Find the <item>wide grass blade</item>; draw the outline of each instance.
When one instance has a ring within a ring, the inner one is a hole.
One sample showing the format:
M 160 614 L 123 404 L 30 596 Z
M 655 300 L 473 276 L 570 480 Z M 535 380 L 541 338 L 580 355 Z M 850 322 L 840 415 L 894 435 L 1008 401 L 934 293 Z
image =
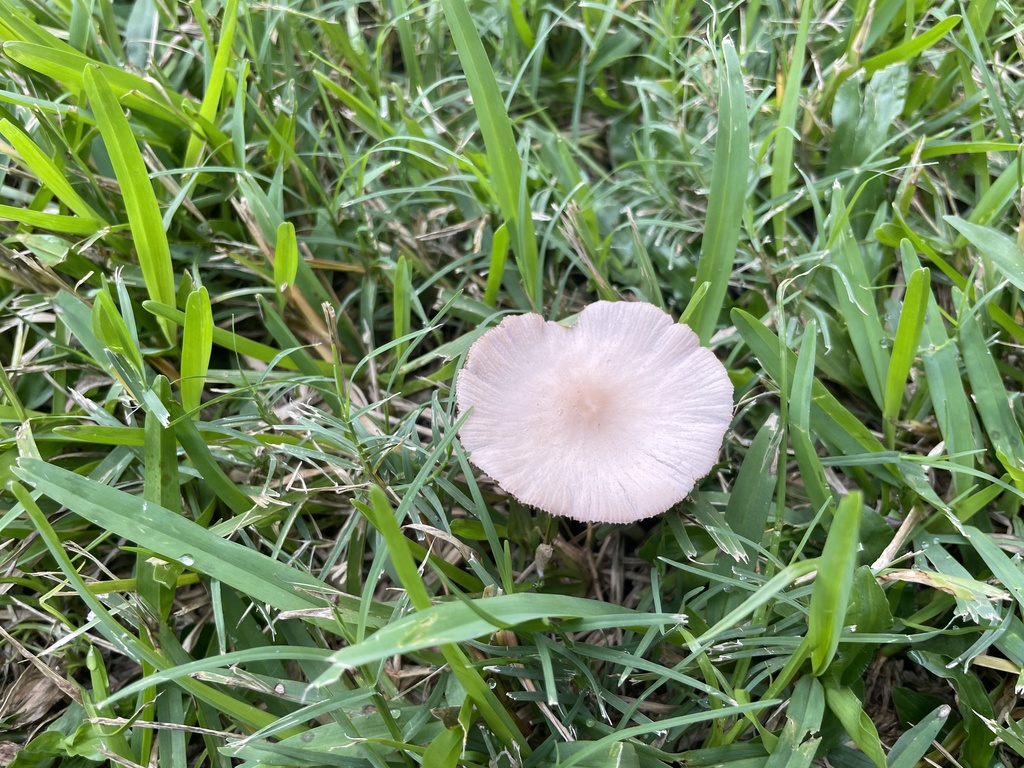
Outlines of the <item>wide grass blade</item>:
M 747 179 L 750 165 L 749 142 L 750 135 L 743 75 L 738 55 L 731 39 L 727 38 L 722 42 L 718 124 L 704 232 L 695 280 L 697 285 L 707 281 L 709 288 L 698 313 L 693 319 L 692 326 L 704 344 L 708 343 L 716 329 L 732 274 L 747 195 Z
M 817 347 L 817 323 L 812 320 L 805 328 L 792 379 L 792 384 L 788 410 L 790 439 L 800 472 L 804 487 L 815 510 L 830 510 L 834 503 L 812 435 L 811 426 L 812 394 L 816 380 L 814 375 Z
M 0 134 L 9 142 L 10 146 L 25 165 L 40 181 L 80 219 L 73 226 L 93 231 L 103 225 L 103 217 L 87 202 L 81 197 L 68 180 L 66 172 L 62 169 L 18 126 L 6 119 L 1 119 L 0 124 Z
M 796 122 L 799 105 L 809 26 L 813 7 L 812 2 L 802 5 L 796 37 L 792 47 L 790 65 L 783 86 L 783 94 L 775 129 L 770 190 L 772 199 L 778 201 L 790 190 L 793 167 L 795 135 L 797 129 Z M 777 248 L 781 248 L 785 241 L 788 206 L 782 204 L 773 217 L 773 230 Z
M 431 609 L 432 601 L 412 556 L 404 535 L 395 517 L 395 513 L 383 491 L 375 485 L 370 490 L 370 504 L 360 508 L 381 535 L 399 580 L 413 604 L 420 613 Z M 531 750 L 512 717 L 481 677 L 461 648 L 453 642 L 440 643 L 441 650 L 453 673 L 474 703 L 494 734 L 507 747 L 528 755 Z M 349 647 L 348 659 L 343 653 L 335 654 L 331 661 L 339 668 L 358 664 L 350 659 L 359 645 Z M 368 641 L 376 652 L 387 648 L 389 642 L 378 633 Z M 439 628 L 431 621 L 424 621 L 418 613 L 411 630 L 433 626 L 434 632 Z M 468 603 L 448 604 L 463 607 Z M 460 622 L 460 627 L 465 630 L 466 622 Z M 397 626 L 392 623 L 385 632 Z M 332 672 L 331 679 L 338 676 Z
M 974 402 L 986 432 L 994 447 L 999 461 L 1005 465 L 1006 469 L 1017 476 L 1024 472 L 1024 437 L 1012 410 L 1011 399 L 1002 382 L 1002 378 L 990 347 L 986 344 L 979 323 L 969 309 L 959 317 L 959 335 L 961 351 L 974 397 Z
M 507 226 L 512 247 L 526 294 L 534 309 L 543 307 L 541 272 L 529 200 L 523 193 L 523 170 L 511 123 L 492 68 L 465 0 L 440 0 L 469 86 L 487 153 L 490 174 L 493 178 L 492 189 Z
M 821 675 L 826 672 L 836 653 L 847 610 L 860 541 L 859 536 L 863 503 L 862 493 L 855 491 L 846 495 L 839 503 L 829 529 L 811 596 L 807 638 L 811 651 L 812 666 L 815 675 Z
M 887 447 L 891 449 L 895 444 L 896 421 L 899 415 L 908 376 L 917 354 L 924 325 L 930 295 L 930 270 L 922 268 L 914 271 L 909 277 L 894 341 L 886 380 L 883 410 L 883 428 Z M 909 242 L 903 241 L 909 249 Z
M 54 530 L 35 501 L 22 485 L 14 484 L 12 489 L 70 584 L 97 618 L 101 632 L 115 648 L 138 663 L 145 663 L 154 668 L 165 668 L 170 665 L 163 657 L 121 626 L 102 602 L 90 592 L 86 584 L 63 548 L 64 543 Z M 223 713 L 255 728 L 265 727 L 274 721 L 274 717 L 257 707 L 235 698 L 201 682 L 184 677 L 179 684 L 187 691 L 198 698 L 213 704 Z M 47 469 L 40 460 L 33 459 L 26 462 Z M 18 469 L 22 477 L 26 478 L 31 474 L 31 470 Z
M 198 417 L 207 376 L 212 348 L 214 321 L 208 291 L 202 286 L 189 294 L 186 306 L 184 331 L 181 346 L 181 377 L 179 385 L 184 410 L 195 417 Z
M 975 464 L 973 453 L 977 447 L 970 405 L 964 390 L 956 346 L 949 339 L 938 303 L 933 293 L 929 295 L 921 343 L 921 353 L 928 388 L 934 407 L 934 414 L 952 462 L 972 470 Z M 904 274 L 911 274 L 922 267 L 913 249 L 903 249 L 901 253 Z M 952 479 L 957 495 L 963 494 L 970 487 L 971 479 L 966 473 L 954 472 Z
M 85 88 L 87 70 L 96 70 L 95 79 L 102 80 L 118 99 L 124 99 L 124 105 L 131 110 L 150 115 L 172 124 L 184 126 L 184 121 L 179 110 L 192 103 L 189 98 L 180 94 L 164 93 L 150 81 L 117 67 L 97 62 L 77 52 L 54 50 L 51 46 L 25 42 L 4 43 L 3 53 L 21 65 L 62 82 L 70 89 L 79 91 Z
M 821 684 L 815 677 L 807 676 L 800 679 L 795 687 L 787 712 L 787 720 L 777 744 L 772 750 L 764 768 L 810 768 L 822 738 L 816 735 L 819 731 L 825 709 L 824 689 Z
M 283 306 L 287 299 L 289 293 L 294 286 L 298 270 L 299 256 L 299 250 L 294 223 L 289 222 L 282 222 L 278 227 L 273 262 L 274 284 L 279 294 L 279 305 Z
M 942 705 L 934 710 L 928 715 L 902 734 L 890 751 L 887 758 L 887 768 L 915 768 L 927 752 L 932 749 L 933 743 L 949 717 L 950 709 L 949 705 Z
M 886 768 L 886 759 L 877 730 L 871 718 L 864 710 L 864 705 L 851 688 L 840 686 L 830 681 L 824 681 L 825 699 L 829 709 L 837 718 L 851 738 L 865 755 L 872 761 L 877 768 Z
M 975 247 L 982 256 L 991 260 L 1006 279 L 1018 289 L 1024 291 L 1024 255 L 1019 244 L 1005 235 L 990 227 L 979 225 L 954 216 L 946 216 L 945 220 Z
M 175 302 L 175 283 L 170 251 L 155 193 L 130 125 L 110 86 L 95 67 L 88 66 L 84 74 L 84 86 L 94 112 L 98 126 L 120 186 L 139 262 L 149 296 L 152 300 L 173 306 Z M 168 343 L 173 344 L 176 338 L 176 327 L 169 322 L 160 319 L 159 324 Z
M 223 8 L 221 32 L 205 92 L 199 108 L 199 117 L 204 123 L 215 124 L 220 110 L 222 94 L 228 79 L 229 66 L 236 60 L 233 48 L 238 12 L 238 0 L 226 0 Z M 204 138 L 201 134 L 194 132 L 190 135 L 182 167 L 191 168 L 197 166 Z
M 38 460 L 25 460 L 17 471 L 21 478 L 76 514 L 159 555 L 230 585 L 253 598 L 282 610 L 294 610 L 323 607 L 327 596 L 336 593 L 329 586 L 308 575 L 242 545 L 221 538 L 192 522 L 158 505 Z
M 835 187 L 833 191 L 833 204 L 830 216 L 832 249 L 834 255 L 833 270 L 833 281 L 840 311 L 846 326 L 849 337 L 872 397 L 879 408 L 883 406 L 885 381 L 889 365 L 889 358 L 881 341 L 886 337 L 877 308 L 873 277 L 869 275 L 864 256 L 851 228 L 841 188 Z

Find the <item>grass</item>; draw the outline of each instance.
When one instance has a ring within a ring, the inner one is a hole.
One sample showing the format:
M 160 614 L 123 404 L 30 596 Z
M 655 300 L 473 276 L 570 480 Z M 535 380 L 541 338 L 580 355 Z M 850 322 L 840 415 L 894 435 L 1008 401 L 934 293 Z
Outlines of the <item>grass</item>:
M 1024 756 L 1019 688 L 1024 665 L 1024 532 L 1022 154 L 1024 16 L 1010 3 L 822 2 L 559 4 L 470 2 L 80 3 L 0 0 L 0 645 L 0 765 L 384 766 L 834 768 L 1021 765 Z M 687 319 L 730 369 L 738 405 L 717 468 L 686 501 L 662 517 L 627 526 L 580 526 L 519 505 L 473 468 L 459 443 L 451 384 L 471 342 L 505 312 L 534 311 L 559 319 L 600 298 L 649 301 Z

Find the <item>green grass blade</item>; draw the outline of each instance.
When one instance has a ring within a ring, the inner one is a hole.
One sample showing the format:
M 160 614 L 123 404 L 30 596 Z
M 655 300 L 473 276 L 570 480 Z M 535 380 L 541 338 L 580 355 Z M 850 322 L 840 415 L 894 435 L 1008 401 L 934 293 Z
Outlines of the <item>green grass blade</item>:
M 789 421 L 789 434 L 803 483 L 813 508 L 819 510 L 833 507 L 833 494 L 829 489 L 822 465 L 812 437 L 811 426 L 812 395 L 815 382 L 814 374 L 817 344 L 817 324 L 812 320 L 806 327 L 794 370 L 788 411 Z
M 528 299 L 535 308 L 543 307 L 542 280 L 532 217 L 528 199 L 522 193 L 522 166 L 509 117 L 492 68 L 465 0 L 440 0 L 465 74 L 487 152 L 494 193 L 508 228 L 512 247 Z
M 144 494 L 146 501 L 156 504 L 175 514 L 181 514 L 181 492 L 179 480 L 176 450 L 177 446 L 173 429 L 163 424 L 156 413 L 147 411 L 144 429 Z M 137 555 L 135 572 L 139 597 L 153 615 L 162 621 L 166 621 L 173 606 L 175 584 L 183 569 L 181 565 L 158 558 L 150 557 L 147 553 L 141 552 Z M 153 389 L 156 396 L 166 403 L 170 400 L 170 387 L 166 378 L 160 375 L 154 383 Z
M 226 329 L 214 326 L 212 333 L 213 343 L 236 354 L 251 357 L 264 363 L 274 363 L 287 370 L 300 370 L 300 366 L 296 361 L 297 353 L 283 355 L 280 349 L 249 339 Z M 143 308 L 152 314 L 181 326 L 186 322 L 185 313 L 169 305 L 151 301 L 143 302 Z M 319 376 L 332 376 L 330 364 L 313 361 Z
M 487 305 L 492 307 L 496 305 L 505 270 L 509 245 L 509 234 L 508 225 L 504 223 L 494 231 L 491 247 L 491 255 L 485 289 L 484 301 Z
M 399 257 L 395 270 L 392 302 L 393 306 L 393 328 L 394 354 L 397 361 L 403 361 L 409 342 L 403 338 L 411 331 L 412 299 L 412 283 L 408 261 L 404 255 Z
M 960 347 L 973 395 L 973 399 L 985 430 L 994 447 L 1001 462 L 1005 463 L 1008 471 L 1024 472 L 1024 439 L 1011 407 L 1011 400 L 1002 382 L 1002 378 L 991 351 L 983 336 L 978 322 L 971 311 L 967 310 L 959 318 L 959 333 Z
M 371 502 L 369 506 L 363 505 L 361 509 L 381 535 L 399 580 L 413 605 L 421 612 L 432 608 L 431 599 L 407 544 L 406 539 L 395 517 L 395 513 L 384 492 L 378 486 L 371 486 Z M 512 717 L 481 677 L 460 647 L 452 643 L 443 643 L 440 648 L 452 671 L 476 706 L 494 734 L 506 747 L 529 755 L 531 750 Z M 368 640 L 379 649 L 387 646 L 378 633 Z M 337 665 L 351 663 L 342 661 L 336 653 L 332 660 Z M 429 626 L 430 622 L 416 621 L 416 627 Z
M 809 768 L 812 762 L 822 738 L 814 736 L 820 729 L 825 707 L 824 690 L 821 684 L 815 677 L 805 676 L 797 682 L 787 712 L 787 720 L 777 746 L 772 750 L 764 768 Z
M 85 71 L 91 68 L 97 70 L 97 79 L 101 79 L 129 109 L 156 117 L 176 125 L 183 125 L 183 119 L 177 110 L 192 102 L 183 95 L 163 92 L 150 81 L 117 67 L 99 63 L 79 53 L 53 49 L 49 46 L 26 42 L 4 43 L 3 50 L 4 54 L 20 64 L 62 82 L 72 91 L 81 91 L 85 86 Z
M 808 32 L 813 4 L 805 3 L 801 10 L 797 35 L 792 48 L 790 64 L 784 85 L 783 97 L 775 130 L 770 191 L 772 199 L 778 201 L 789 191 L 793 174 L 793 164 L 796 122 L 800 99 Z M 785 241 L 788 206 L 781 206 L 773 217 L 773 230 L 777 247 L 782 247 Z
M 239 544 L 222 539 L 183 517 L 160 506 L 60 468 L 37 460 L 23 461 L 18 474 L 37 489 L 83 518 L 128 539 L 149 550 L 232 586 L 260 602 L 264 602 L 281 610 L 294 610 L 323 607 L 324 599 L 315 596 L 333 594 L 334 590 L 311 576 Z
M 182 404 L 185 411 L 194 417 L 198 417 L 207 376 L 212 348 L 214 327 L 212 309 L 207 288 L 202 287 L 190 293 L 186 305 L 184 330 L 181 345 L 181 378 L 179 384 Z
M 746 559 L 747 564 L 757 563 L 762 540 L 768 527 L 767 522 L 772 505 L 777 469 L 779 445 L 782 433 L 777 419 L 769 419 L 758 431 L 747 452 L 737 476 L 725 510 L 724 519 L 732 533 L 745 539 Z M 725 557 L 721 563 L 727 573 L 742 566 Z
M 950 708 L 947 704 L 938 707 L 928 715 L 902 734 L 890 751 L 887 760 L 887 768 L 915 768 L 924 757 L 927 752 L 933 748 L 933 743 L 945 724 L 950 714 Z
M 921 346 L 921 354 L 936 419 L 946 445 L 946 452 L 952 456 L 951 461 L 968 469 L 974 468 L 975 460 L 971 454 L 977 447 L 975 440 L 971 410 L 961 379 L 959 362 L 955 344 L 950 343 L 937 301 L 929 294 Z M 922 266 L 913 250 L 903 250 L 901 254 L 904 274 L 911 274 Z M 964 473 L 954 472 L 952 478 L 957 495 L 963 494 L 971 485 L 971 478 Z
M 908 376 L 917 354 L 924 325 L 926 312 L 931 294 L 929 269 L 921 268 L 911 273 L 908 279 L 887 375 L 883 413 L 883 427 L 886 444 L 889 449 L 894 448 L 896 421 L 899 415 Z M 908 248 L 910 242 L 904 241 Z
M 280 303 L 284 303 L 289 292 L 294 286 L 298 270 L 299 250 L 294 224 L 290 222 L 282 222 L 278 227 L 273 263 L 274 281 L 275 287 L 280 295 Z
M 233 48 L 235 32 L 237 26 L 238 0 L 226 0 L 223 8 L 221 33 L 206 89 L 199 110 L 199 116 L 206 123 L 215 124 L 219 111 L 221 98 L 228 76 L 228 68 L 235 60 Z M 197 165 L 202 148 L 203 136 L 194 132 L 190 136 L 182 167 L 192 168 Z
M 811 650 L 813 673 L 819 676 L 826 672 L 836 653 L 847 610 L 860 541 L 859 536 L 863 502 L 861 492 L 855 491 L 848 494 L 840 501 L 829 529 L 811 596 L 807 637 Z
M 172 402 L 167 405 L 173 419 L 176 437 L 186 454 L 211 490 L 221 501 L 237 515 L 244 515 L 254 507 L 254 501 L 231 480 L 217 462 L 210 449 L 208 444 L 199 431 L 196 425 L 179 404 Z
M 138 663 L 145 663 L 155 668 L 164 668 L 168 666 L 163 658 L 120 625 L 99 599 L 92 594 L 64 550 L 63 543 L 33 499 L 22 486 L 14 483 L 12 490 L 26 511 L 47 547 L 72 586 L 99 621 L 100 630 L 117 649 Z M 255 728 L 265 727 L 273 723 L 275 718 L 257 707 L 236 699 L 212 687 L 198 681 L 184 678 L 178 683 L 193 695 L 218 707 L 220 711 Z M 35 484 L 40 491 L 51 496 L 33 477 L 31 466 L 24 466 L 15 472 L 28 482 Z M 38 468 L 53 469 L 34 459 L 23 463 Z M 86 479 L 63 470 L 57 470 L 80 480 Z M 92 481 L 85 481 L 97 486 L 101 485 Z
M 829 238 L 833 241 L 834 264 L 833 279 L 839 308 L 846 325 L 850 340 L 864 374 L 867 385 L 876 404 L 881 408 L 883 403 L 885 381 L 889 364 L 888 356 L 881 342 L 886 337 L 877 308 L 872 278 L 868 273 L 861 247 L 857 243 L 851 228 L 841 188 L 835 187 L 833 191 L 833 203 L 830 219 L 833 228 Z
M 731 40 L 727 37 L 722 44 L 723 69 L 720 76 L 719 116 L 705 226 L 695 283 L 708 282 L 709 288 L 698 313 L 693 319 L 692 326 L 703 344 L 707 344 L 716 329 L 732 273 L 747 195 L 747 179 L 750 165 L 749 146 L 749 128 L 743 74 L 736 50 Z
M 821 382 L 814 380 L 812 384 L 812 394 L 810 423 L 815 433 L 832 448 L 836 455 L 854 455 L 862 453 L 881 453 L 885 448 L 864 424 L 829 392 Z M 742 337 L 761 363 L 768 375 L 777 382 L 782 376 L 778 337 L 759 321 L 747 313 L 737 309 L 732 312 L 733 321 Z M 888 482 L 899 484 L 894 475 L 886 467 L 877 465 L 866 468 Z M 792 379 L 797 357 L 791 352 L 787 352 L 785 363 L 789 368 L 788 378 Z
M 97 219 L 48 213 L 4 205 L 0 205 L 0 221 L 13 221 L 33 228 L 44 229 L 69 234 L 87 236 L 95 235 L 105 224 Z
M 30 171 L 35 174 L 42 184 L 46 187 L 73 212 L 84 221 L 102 222 L 104 218 L 78 194 L 72 186 L 65 171 L 58 167 L 54 161 L 36 145 L 32 139 L 17 126 L 6 119 L 1 119 L 0 124 L 0 133 L 8 142 L 13 150 Z
M 864 711 L 864 705 L 853 691 L 847 687 L 841 687 L 832 681 L 825 681 L 825 699 L 828 707 L 836 716 L 850 737 L 865 755 L 879 768 L 886 768 L 886 760 L 877 731 L 870 716 Z
M 174 272 L 167 238 L 153 187 L 130 125 L 112 90 L 97 68 L 90 66 L 85 68 L 84 85 L 95 115 L 98 126 L 120 186 L 139 262 L 149 296 L 152 300 L 173 306 L 175 302 Z M 160 325 L 168 342 L 173 344 L 176 338 L 176 327 L 172 323 L 161 320 Z
M 990 227 L 978 225 L 954 216 L 945 216 L 945 220 L 975 247 L 981 255 L 991 260 L 1007 280 L 1019 290 L 1024 290 L 1024 256 L 1019 245 L 1007 236 Z
M 953 29 L 960 23 L 961 17 L 956 15 L 952 15 L 943 19 L 926 31 L 902 44 L 861 62 L 861 66 L 866 74 L 870 75 L 893 64 L 908 61 L 933 47 Z

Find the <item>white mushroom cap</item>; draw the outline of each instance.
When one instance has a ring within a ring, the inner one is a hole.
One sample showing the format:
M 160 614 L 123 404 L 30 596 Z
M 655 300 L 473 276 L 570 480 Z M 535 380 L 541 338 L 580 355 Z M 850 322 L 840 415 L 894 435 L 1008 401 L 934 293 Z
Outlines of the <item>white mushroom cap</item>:
M 471 460 L 521 502 L 584 522 L 629 522 L 659 514 L 683 499 L 716 462 L 733 411 L 733 388 L 724 367 L 709 349 L 700 346 L 696 333 L 652 304 L 602 301 L 585 307 L 572 329 L 531 314 L 507 317 L 473 344 L 457 383 L 457 405 L 462 414 L 472 409 L 459 434 Z

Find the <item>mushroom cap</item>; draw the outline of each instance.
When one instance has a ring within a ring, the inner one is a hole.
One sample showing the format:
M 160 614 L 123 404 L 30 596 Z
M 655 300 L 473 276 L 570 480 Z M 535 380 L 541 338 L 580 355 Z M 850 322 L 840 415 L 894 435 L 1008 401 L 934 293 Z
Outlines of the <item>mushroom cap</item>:
M 684 498 L 715 463 L 733 412 L 733 388 L 725 368 L 688 326 L 674 322 L 671 316 L 651 304 L 602 301 L 586 306 L 571 329 L 533 314 L 506 317 L 473 344 L 457 382 L 457 403 L 460 414 L 471 410 L 459 433 L 472 462 L 522 502 L 578 521 L 624 523 L 660 514 Z

